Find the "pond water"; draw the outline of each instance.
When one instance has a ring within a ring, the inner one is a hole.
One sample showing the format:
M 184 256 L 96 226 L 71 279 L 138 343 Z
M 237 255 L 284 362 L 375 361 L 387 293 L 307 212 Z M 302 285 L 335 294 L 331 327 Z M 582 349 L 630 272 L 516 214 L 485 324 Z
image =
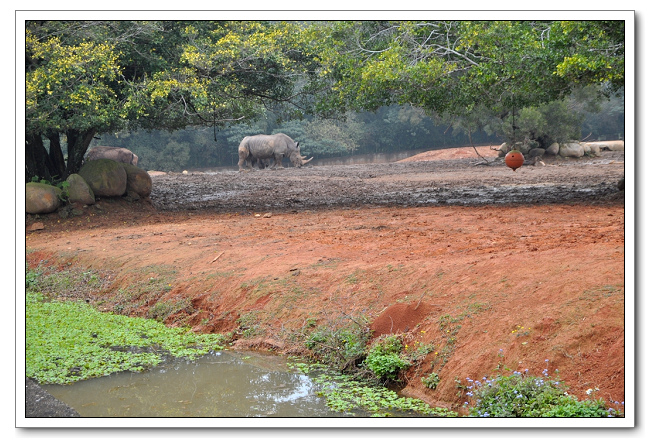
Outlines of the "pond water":
M 173 359 L 144 372 L 125 372 L 65 385 L 42 385 L 50 394 L 71 406 L 83 417 L 346 417 L 342 413 L 331 411 L 326 405 L 325 399 L 316 395 L 318 387 L 309 375 L 289 370 L 286 359 L 275 355 L 267 355 L 255 352 L 242 352 L 222 351 L 206 355 L 194 361 Z

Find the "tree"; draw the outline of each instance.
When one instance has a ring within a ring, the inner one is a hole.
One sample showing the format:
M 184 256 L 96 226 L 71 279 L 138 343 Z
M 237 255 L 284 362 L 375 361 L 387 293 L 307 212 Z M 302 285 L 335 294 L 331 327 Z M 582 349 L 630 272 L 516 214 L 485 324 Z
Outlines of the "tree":
M 26 167 L 28 180 L 33 174 L 50 179 L 57 177 L 62 178 L 64 174 L 79 171 L 83 155 L 95 133 L 107 130 L 116 125 L 122 120 L 117 94 L 119 71 L 117 56 L 113 46 L 107 44 L 87 42 L 65 46 L 57 36 L 41 40 L 28 29 L 26 38 Z M 66 136 L 69 158 L 65 165 L 59 134 Z M 44 137 L 50 141 L 49 154 L 44 145 Z

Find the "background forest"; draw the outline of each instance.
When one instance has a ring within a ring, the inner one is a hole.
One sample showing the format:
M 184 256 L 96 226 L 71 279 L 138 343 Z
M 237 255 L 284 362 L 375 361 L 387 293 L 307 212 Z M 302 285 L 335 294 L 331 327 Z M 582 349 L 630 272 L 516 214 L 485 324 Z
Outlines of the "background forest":
M 125 131 L 101 135 L 90 147 L 102 145 L 126 147 L 138 155 L 140 167 L 148 170 L 175 171 L 221 167 L 236 167 L 238 159 L 237 149 L 240 142 L 246 135 L 284 133 L 300 142 L 302 154 L 317 160 L 363 154 L 377 154 L 410 151 L 416 152 L 443 148 L 469 146 L 470 142 L 466 133 L 450 124 L 438 123 L 420 109 L 408 106 L 385 106 L 375 112 L 349 113 L 345 120 L 310 117 L 278 123 L 272 113 L 268 113 L 268 117 L 251 124 L 237 124 L 216 131 L 209 127 L 195 127 L 172 132 L 162 130 L 129 132 Z M 578 113 L 574 122 L 569 123 L 568 136 L 573 139 L 602 140 L 622 139 L 624 134 L 624 107 L 622 94 L 607 100 L 596 96 L 598 102 L 589 104 L 590 110 L 585 110 L 585 104 L 578 101 L 571 101 Z M 473 134 L 471 142 L 477 145 L 492 144 L 497 146 L 503 142 L 497 135 L 482 130 Z M 532 122 L 529 126 L 537 128 L 540 123 Z

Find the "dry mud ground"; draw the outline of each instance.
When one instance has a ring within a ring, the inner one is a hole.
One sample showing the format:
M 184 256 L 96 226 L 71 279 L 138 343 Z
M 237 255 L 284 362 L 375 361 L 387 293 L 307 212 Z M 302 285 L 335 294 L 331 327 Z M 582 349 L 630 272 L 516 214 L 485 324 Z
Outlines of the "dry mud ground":
M 57 215 L 26 217 L 26 250 L 28 265 L 78 269 L 81 277 L 90 269 L 101 273 L 102 288 L 91 293 L 83 288 L 71 288 L 69 298 L 87 300 L 104 310 L 163 319 L 169 325 L 188 325 L 198 332 L 233 332 L 237 348 L 271 349 L 281 353 L 304 353 L 299 336 L 319 325 L 334 327 L 367 317 L 374 334 L 401 333 L 411 351 L 424 344 L 434 344 L 435 350 L 405 374 L 405 394 L 460 411 L 465 398 L 456 380 L 487 377 L 512 369 L 540 376 L 545 368 L 552 375 L 556 369 L 575 395 L 584 400 L 587 390 L 598 388 L 605 401 L 624 401 L 624 237 L 624 192 L 617 190 L 617 181 L 624 176 L 624 152 L 603 152 L 602 157 L 573 160 L 554 158 L 513 171 L 500 162 L 485 167 L 472 148 L 431 151 L 396 163 L 253 171 L 154 175 L 150 201 L 100 200 L 77 217 L 63 219 Z M 441 379 L 435 391 L 425 388 L 420 380 L 435 370 Z M 495 154 L 483 146 L 479 150 L 492 160 Z M 43 230 L 31 230 L 35 222 L 44 224 Z

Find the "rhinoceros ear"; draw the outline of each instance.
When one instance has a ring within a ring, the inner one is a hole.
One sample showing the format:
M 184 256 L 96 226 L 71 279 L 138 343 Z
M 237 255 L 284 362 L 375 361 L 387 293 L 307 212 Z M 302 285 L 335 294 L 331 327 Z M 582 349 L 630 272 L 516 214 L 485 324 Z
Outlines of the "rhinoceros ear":
M 296 142 L 296 147 L 299 147 L 299 142 Z

